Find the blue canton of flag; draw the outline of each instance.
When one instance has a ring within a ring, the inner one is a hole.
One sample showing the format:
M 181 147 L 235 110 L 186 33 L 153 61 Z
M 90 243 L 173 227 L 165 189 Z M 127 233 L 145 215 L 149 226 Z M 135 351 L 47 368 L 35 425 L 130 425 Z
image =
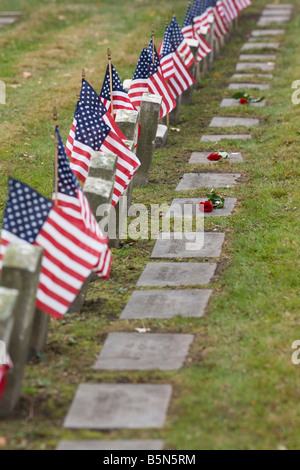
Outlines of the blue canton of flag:
M 172 45 L 177 52 L 183 57 L 183 62 L 188 69 L 194 62 L 194 57 L 192 52 L 183 34 L 177 21 L 175 15 L 170 24 L 170 40 Z
M 112 64 L 112 80 L 113 102 L 114 116 L 116 117 L 118 109 L 133 110 L 134 109 L 124 88 L 117 72 Z M 111 112 L 111 97 L 110 76 L 109 65 L 107 69 L 102 89 L 100 95 L 101 100 L 107 109 Z

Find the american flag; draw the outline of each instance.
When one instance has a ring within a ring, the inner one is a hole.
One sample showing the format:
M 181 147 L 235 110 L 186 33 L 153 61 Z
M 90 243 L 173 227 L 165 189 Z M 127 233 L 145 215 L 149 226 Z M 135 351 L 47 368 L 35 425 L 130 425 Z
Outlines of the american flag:
M 194 39 L 193 20 L 192 10 L 191 6 L 191 2 L 189 2 L 187 9 L 186 16 L 185 14 L 185 19 L 183 24 L 182 31 L 183 34 L 186 39 Z
M 191 67 L 195 60 L 192 52 L 185 38 L 175 17 L 174 16 L 170 24 L 170 41 L 175 50 L 177 50 L 179 54 L 185 55 L 184 63 L 187 68 Z
M 129 90 L 128 95 L 132 104 L 136 110 L 139 110 L 141 105 L 141 100 L 144 93 L 148 93 L 148 88 L 149 68 L 151 60 L 149 59 L 149 55 L 146 49 L 143 49 L 140 55 L 132 82 Z
M 112 72 L 112 79 L 113 97 L 113 101 L 114 117 L 116 117 L 117 111 L 120 109 L 130 110 L 134 110 L 129 98 L 123 86 L 115 67 L 111 64 Z M 111 99 L 110 80 L 110 76 L 109 65 L 107 69 L 102 89 L 100 94 L 100 98 L 107 109 L 111 113 Z
M 65 315 L 85 281 L 93 270 L 102 265 L 102 277 L 108 277 L 110 272 L 111 256 L 105 239 L 100 240 L 93 235 L 82 220 L 77 219 L 65 212 L 51 201 L 20 181 L 9 178 L 9 192 L 1 236 L 2 240 L 0 260 L 0 271 L 7 246 L 11 243 L 28 243 L 41 247 L 44 251 L 42 262 L 42 266 L 36 298 L 36 307 L 56 318 L 60 319 Z
M 225 23 L 224 18 L 224 13 L 222 8 L 222 4 L 220 0 L 211 0 L 213 9 L 213 12 L 215 20 L 215 26 L 214 33 L 216 38 L 219 38 L 228 33 L 228 29 Z
M 127 147 L 110 126 L 105 123 L 98 108 L 89 108 L 86 103 L 79 102 L 75 111 L 74 124 L 75 130 L 74 137 L 69 135 L 69 145 L 68 149 L 72 146 L 72 151 L 68 154 L 71 159 L 71 168 L 77 177 L 83 182 L 87 179 L 90 161 L 94 151 L 98 151 L 109 152 L 117 155 L 118 159 L 116 176 L 114 186 L 112 206 L 115 206 L 126 189 L 140 165 L 140 161 L 132 151 Z
M 159 54 L 156 49 L 155 44 L 154 47 L 154 63 L 155 65 L 159 70 L 161 73 L 161 66 Z M 150 61 L 153 62 L 153 41 L 151 37 L 147 51 Z
M 225 17 L 226 22 L 229 23 L 229 22 L 234 20 L 238 15 L 239 13 L 237 8 L 233 0 L 223 0 L 223 4 Z
M 199 34 L 202 33 L 206 34 L 210 29 L 209 12 L 209 11 L 206 6 L 205 1 L 199 1 L 194 3 L 192 11 L 192 13 L 195 32 Z
M 233 0 L 239 12 L 246 8 L 252 4 L 252 0 Z
M 161 61 L 160 59 L 162 73 L 165 80 L 169 80 L 171 78 L 175 76 L 174 60 L 173 57 L 174 49 L 171 43 L 171 38 L 170 29 L 168 25 L 165 30 L 161 52 Z
M 176 106 L 176 102 L 168 85 L 163 76 L 159 71 L 155 64 L 151 63 L 149 69 L 149 78 L 148 85 L 150 94 L 159 95 L 162 97 L 162 102 L 160 112 L 160 119 L 161 119 L 171 112 Z
M 197 59 L 197 63 L 198 63 L 205 58 L 208 54 L 212 52 L 212 48 L 208 42 L 203 38 L 203 36 L 194 31 L 195 37 L 198 41 L 199 47 L 198 46 Z

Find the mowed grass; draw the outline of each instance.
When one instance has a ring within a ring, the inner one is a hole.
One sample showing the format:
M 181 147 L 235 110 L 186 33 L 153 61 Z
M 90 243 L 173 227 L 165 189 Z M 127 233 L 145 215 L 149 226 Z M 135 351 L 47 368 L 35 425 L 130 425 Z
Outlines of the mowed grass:
M 5 449 L 53 449 L 62 438 L 78 439 L 163 438 L 167 449 L 298 449 L 300 416 L 299 403 L 298 367 L 291 363 L 292 342 L 299 338 L 299 117 L 299 107 L 291 104 L 292 82 L 300 78 L 298 39 L 299 19 L 297 15 L 287 27 L 285 36 L 277 38 L 281 41 L 271 90 L 264 92 L 252 91 L 253 96 L 266 95 L 266 108 L 218 108 L 222 98 L 232 96 L 228 88 L 242 45 L 256 26 L 256 19 L 266 1 L 254 1 L 253 6 L 244 13 L 231 41 L 223 50 L 214 68 L 201 83 L 201 88 L 194 93 L 192 106 L 183 108 L 178 132 L 171 130 L 168 146 L 156 152 L 149 187 L 134 190 L 134 203 L 169 203 L 180 194 L 174 190 L 184 173 L 199 171 L 239 172 L 243 176 L 237 188 L 218 190 L 223 196 L 237 197 L 238 203 L 232 217 L 208 220 L 204 229 L 227 233 L 216 277 L 208 287 L 215 289 L 204 318 L 200 319 L 178 317 L 170 320 L 120 321 L 119 317 L 149 259 L 154 241 L 124 241 L 121 250 L 114 251 L 111 279 L 92 284 L 82 315 L 67 316 L 62 322 L 53 321 L 45 353 L 27 366 L 21 402 L 11 417 L 0 421 L 0 437 L 6 438 Z M 3 1 L 2 9 L 23 9 L 23 21 L 0 32 L 1 77 L 7 84 L 7 106 L 0 108 L 1 210 L 3 214 L 7 190 L 7 170 L 11 165 L 14 176 L 33 186 L 47 196 L 51 194 L 53 175 L 53 125 L 51 115 L 53 104 L 58 107 L 62 136 L 67 137 L 80 83 L 82 66 L 86 69 L 87 78 L 99 91 L 106 66 L 106 47 L 111 46 L 115 66 L 123 79 L 131 77 L 141 49 L 153 23 L 161 37 L 166 16 L 172 13 L 169 3 L 155 1 L 41 2 L 32 1 Z M 173 385 L 173 394 L 165 428 L 160 430 L 97 432 L 63 430 L 62 424 L 79 383 L 169 383 Z M 109 331 L 133 331 L 137 327 L 148 327 L 153 332 L 194 333 L 195 339 L 184 367 L 176 372 L 97 372 L 91 369 Z M 218 147 L 243 152 L 244 162 L 238 165 L 223 161 L 213 166 L 187 164 L 192 151 L 217 148 L 200 142 L 200 135 L 216 131 L 207 128 L 212 116 L 251 116 L 260 118 L 260 126 L 252 130 L 253 140 L 242 143 L 231 141 Z M 173 0 L 178 19 L 182 22 L 186 5 L 178 0 Z M 182 197 L 204 197 L 206 190 L 182 192 Z M 21 76 L 24 71 L 32 73 L 32 78 L 26 80 Z

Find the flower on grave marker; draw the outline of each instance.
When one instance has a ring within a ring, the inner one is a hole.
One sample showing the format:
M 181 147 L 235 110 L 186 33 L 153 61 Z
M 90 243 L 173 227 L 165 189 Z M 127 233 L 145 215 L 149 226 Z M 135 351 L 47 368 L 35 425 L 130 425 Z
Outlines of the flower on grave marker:
M 220 209 L 224 207 L 225 203 L 225 199 L 215 193 L 213 188 L 212 188 L 210 193 L 208 194 L 207 195 L 208 200 L 212 205 L 214 210 L 215 209 Z
M 201 212 L 208 213 L 212 212 L 214 208 L 212 203 L 208 201 L 204 201 L 206 202 L 202 202 L 199 204 L 199 208 Z
M 206 158 L 209 159 L 211 161 L 217 161 L 221 159 L 221 158 L 226 159 L 230 156 L 229 155 L 228 153 L 224 151 L 221 151 L 216 153 L 212 153 Z
M 256 99 L 252 97 L 247 93 L 246 94 L 245 90 L 240 90 L 240 91 L 236 93 L 232 96 L 234 100 L 239 100 L 241 104 L 245 104 L 256 103 L 262 102 L 265 98 L 266 97 L 261 97 Z

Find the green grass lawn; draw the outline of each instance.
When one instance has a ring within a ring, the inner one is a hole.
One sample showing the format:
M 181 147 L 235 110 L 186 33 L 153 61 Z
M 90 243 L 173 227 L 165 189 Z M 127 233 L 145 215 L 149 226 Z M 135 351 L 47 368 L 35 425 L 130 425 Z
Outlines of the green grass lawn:
M 300 79 L 299 16 L 287 25 L 285 36 L 277 38 L 281 42 L 270 92 L 252 91 L 253 96 L 266 95 L 266 108 L 219 108 L 220 100 L 233 94 L 227 87 L 234 72 L 241 47 L 249 36 L 266 1 L 254 0 L 252 7 L 244 12 L 230 43 L 223 50 L 214 68 L 201 83 L 201 87 L 193 96 L 193 105 L 183 108 L 178 133 L 170 131 L 168 146 L 156 152 L 149 187 L 134 190 L 134 203 L 169 203 L 180 194 L 174 190 L 184 173 L 196 171 L 240 172 L 244 177 L 236 188 L 217 191 L 227 197 L 237 197 L 238 203 L 233 216 L 225 218 L 210 218 L 204 230 L 226 232 L 226 238 L 217 274 L 209 286 L 214 292 L 204 318 L 199 319 L 178 317 L 170 320 L 121 321 L 119 317 L 149 259 L 155 241 L 125 241 L 121 249 L 113 252 L 113 264 L 110 280 L 92 284 L 82 315 L 67 316 L 62 322 L 53 321 L 45 353 L 27 366 L 21 402 L 11 417 L 0 421 L 0 444 L 9 449 L 53 449 L 61 439 L 77 439 L 162 438 L 167 449 L 299 449 L 300 406 L 299 367 L 292 364 L 292 342 L 300 337 L 299 318 L 299 179 L 300 107 L 292 104 L 292 81 Z M 69 1 L 3 0 L 0 9 L 20 9 L 25 13 L 21 21 L 0 31 L 0 78 L 7 83 L 7 106 L 0 106 L 0 209 L 2 218 L 7 191 L 7 171 L 11 166 L 14 175 L 49 197 L 52 189 L 54 153 L 52 107 L 57 105 L 61 132 L 65 140 L 71 124 L 83 66 L 90 83 L 100 91 L 106 65 L 106 48 L 111 46 L 113 61 L 122 79 L 132 77 L 139 53 L 154 23 L 159 40 L 162 36 L 166 16 L 171 16 L 173 5 L 182 24 L 186 4 L 180 0 L 164 1 Z M 62 423 L 79 384 L 86 383 L 169 383 L 173 385 L 173 394 L 165 428 L 161 430 L 99 432 L 62 430 Z M 195 339 L 184 367 L 177 372 L 97 372 L 91 369 L 109 331 L 133 331 L 137 327 L 148 327 L 153 332 L 194 333 Z M 241 143 L 230 140 L 225 150 L 243 152 L 244 162 L 237 164 L 223 161 L 212 167 L 187 164 L 192 151 L 212 149 L 212 145 L 200 144 L 200 135 L 216 132 L 207 128 L 212 116 L 257 116 L 262 122 L 252 132 L 254 139 Z M 206 190 L 181 192 L 180 197 L 204 197 Z M 32 73 L 32 78 L 23 79 L 23 71 Z

